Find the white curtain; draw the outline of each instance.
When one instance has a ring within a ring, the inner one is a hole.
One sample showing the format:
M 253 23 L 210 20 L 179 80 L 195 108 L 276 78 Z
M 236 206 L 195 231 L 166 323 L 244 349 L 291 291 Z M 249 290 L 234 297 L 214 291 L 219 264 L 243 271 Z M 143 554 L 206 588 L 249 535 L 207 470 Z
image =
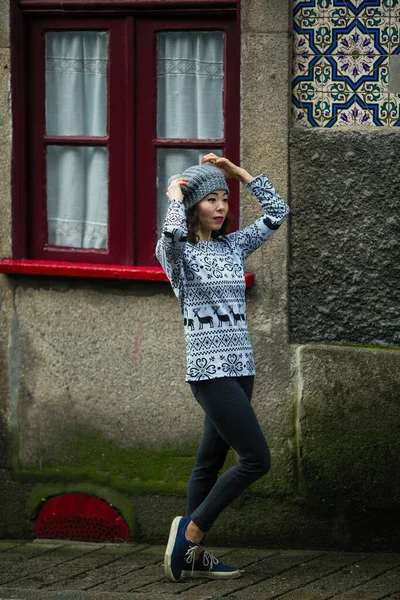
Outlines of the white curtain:
M 157 138 L 192 139 L 206 140 L 211 139 L 220 139 L 224 138 L 223 105 L 224 71 L 224 33 L 219 31 L 176 31 L 159 33 L 157 41 L 158 52 L 157 73 Z M 211 151 L 222 153 L 211 149 L 199 149 L 163 148 L 158 151 L 158 230 L 162 227 L 168 205 L 168 201 L 165 195 L 168 178 L 172 175 L 181 173 L 190 166 L 199 163 L 203 155 Z
M 222 98 L 224 67 L 223 60 L 223 32 L 214 32 L 196 31 L 194 32 L 167 32 L 158 34 L 158 60 L 157 115 L 157 137 L 164 138 L 217 139 L 223 138 L 223 113 Z
M 59 136 L 106 136 L 107 129 L 107 32 L 47 32 L 46 38 L 46 135 Z M 108 193 L 108 155 L 106 147 L 94 146 L 55 146 L 49 145 L 47 149 L 47 192 L 48 238 L 51 245 L 103 249 L 107 247 Z
M 224 33 L 219 31 L 173 31 L 158 34 L 157 89 L 157 134 L 159 138 L 192 139 L 223 139 Z M 107 132 L 107 70 L 108 40 L 106 32 L 68 31 L 64 32 L 47 32 L 46 37 L 46 129 L 49 136 L 104 136 Z M 47 155 L 47 199 L 49 244 L 60 246 L 103 249 L 107 247 L 108 195 L 108 156 L 106 147 L 49 145 Z M 165 194 L 167 181 L 170 175 L 181 172 L 191 165 L 199 163 L 201 157 L 212 149 L 161 149 L 158 153 L 158 226 L 162 224 L 168 204 Z

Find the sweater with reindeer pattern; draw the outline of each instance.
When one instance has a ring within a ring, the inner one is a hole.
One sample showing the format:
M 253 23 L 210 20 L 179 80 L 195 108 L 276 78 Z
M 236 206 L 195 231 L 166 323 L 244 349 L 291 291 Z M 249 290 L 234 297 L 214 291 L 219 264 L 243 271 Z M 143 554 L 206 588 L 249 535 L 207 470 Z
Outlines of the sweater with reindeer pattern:
M 259 175 L 246 186 L 259 202 L 264 214 L 250 226 L 208 242 L 188 243 L 187 238 L 186 214 L 183 202 L 175 200 L 170 202 L 163 228 L 163 233 L 157 244 L 156 255 L 171 283 L 173 290 L 179 301 L 184 322 L 187 361 L 186 382 L 224 377 L 246 376 L 255 374 L 252 346 L 249 337 L 247 325 L 245 293 L 244 262 L 247 257 L 273 235 L 289 213 L 289 207 L 278 194 L 265 175 Z

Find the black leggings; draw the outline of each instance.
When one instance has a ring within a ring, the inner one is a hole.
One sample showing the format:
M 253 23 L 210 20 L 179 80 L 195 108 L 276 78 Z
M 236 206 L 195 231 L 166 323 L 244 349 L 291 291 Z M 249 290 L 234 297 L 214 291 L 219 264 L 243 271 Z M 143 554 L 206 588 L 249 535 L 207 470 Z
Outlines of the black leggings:
M 254 376 L 228 377 L 205 380 L 190 383 L 193 394 L 205 413 L 204 430 L 192 473 L 189 480 L 187 498 L 187 514 L 202 531 L 208 531 L 215 520 L 225 507 L 238 497 L 242 491 L 270 470 L 270 452 L 263 433 L 250 403 L 253 389 Z M 224 463 L 228 450 L 232 446 L 239 456 L 239 461 L 218 478 L 218 474 Z

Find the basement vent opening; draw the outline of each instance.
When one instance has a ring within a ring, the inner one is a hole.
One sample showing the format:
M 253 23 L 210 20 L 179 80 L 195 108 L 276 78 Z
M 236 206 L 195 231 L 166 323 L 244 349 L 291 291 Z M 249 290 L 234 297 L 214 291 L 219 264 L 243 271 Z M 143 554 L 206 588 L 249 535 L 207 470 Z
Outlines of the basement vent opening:
M 83 494 L 67 494 L 52 498 L 43 505 L 36 524 L 34 532 L 36 537 L 42 538 L 60 539 L 93 542 L 103 542 L 116 543 L 128 541 L 130 536 L 128 526 L 120 514 L 106 502 L 96 497 Z

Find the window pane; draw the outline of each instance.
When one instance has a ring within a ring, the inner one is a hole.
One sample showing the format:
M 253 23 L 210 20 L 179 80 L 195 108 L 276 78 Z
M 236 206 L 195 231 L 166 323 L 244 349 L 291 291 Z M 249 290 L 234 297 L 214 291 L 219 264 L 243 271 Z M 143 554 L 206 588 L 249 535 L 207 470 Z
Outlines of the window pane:
M 158 192 L 157 217 L 158 233 L 161 234 L 163 224 L 167 210 L 169 201 L 166 195 L 168 180 L 170 176 L 180 174 L 185 170 L 191 166 L 200 164 L 202 157 L 208 153 L 213 152 L 219 156 L 222 156 L 222 151 L 218 149 L 172 149 L 158 149 L 158 175 L 157 180 Z
M 48 242 L 52 245 L 79 248 L 88 248 L 103 249 L 107 248 L 108 176 L 108 149 L 103 147 L 48 146 L 47 151 L 47 204 L 48 226 Z
M 224 45 L 224 33 L 216 31 L 210 32 L 201 31 L 193 32 L 182 31 L 158 33 L 157 98 L 157 137 L 162 138 L 222 139 L 224 134 L 223 119 Z
M 46 131 L 48 135 L 69 136 L 73 135 L 92 136 L 105 136 L 107 129 L 106 117 L 107 111 L 107 32 L 69 31 L 71 32 L 46 32 Z

